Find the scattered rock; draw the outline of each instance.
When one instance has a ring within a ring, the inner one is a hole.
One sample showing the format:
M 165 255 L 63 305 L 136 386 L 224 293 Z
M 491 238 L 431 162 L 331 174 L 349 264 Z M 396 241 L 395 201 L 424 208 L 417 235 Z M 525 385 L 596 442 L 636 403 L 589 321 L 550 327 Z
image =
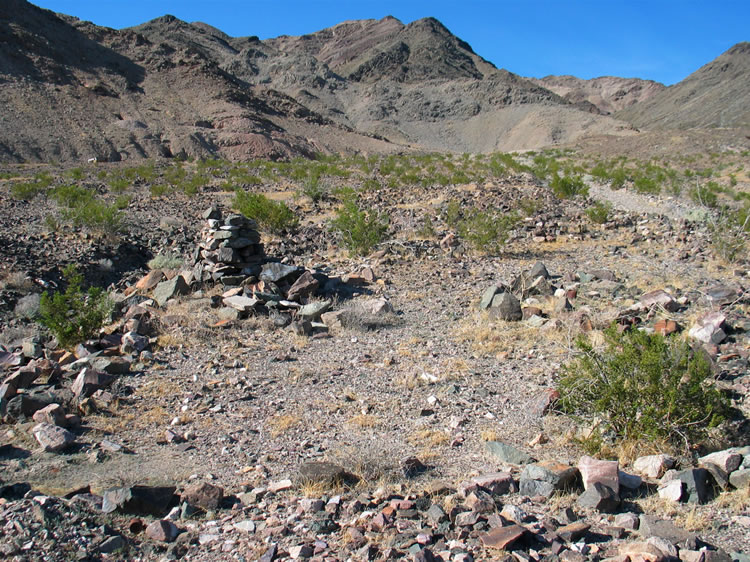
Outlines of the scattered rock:
M 69 431 L 61 427 L 47 423 L 41 423 L 33 428 L 32 433 L 44 450 L 50 452 L 60 452 L 72 445 L 76 439 L 75 435 Z
M 174 497 L 175 488 L 171 486 L 154 487 L 150 486 L 133 486 L 131 487 L 114 488 L 104 491 L 102 499 L 102 512 L 109 513 L 117 510 L 123 513 L 134 515 L 151 515 L 159 517 L 165 515 Z
M 637 458 L 633 464 L 633 470 L 649 478 L 660 478 L 669 469 L 675 466 L 675 459 L 667 455 L 661 454 L 656 455 L 650 455 Z
M 205 510 L 216 510 L 220 505 L 224 496 L 224 492 L 223 488 L 204 482 L 189 486 L 181 495 L 181 499 L 193 506 L 201 508 Z
M 512 293 L 504 292 L 494 296 L 489 309 L 489 316 L 491 320 L 518 321 L 522 320 L 522 311 L 520 302 Z
M 189 287 L 182 275 L 177 275 L 170 280 L 161 282 L 156 286 L 153 292 L 154 299 L 159 306 L 162 307 L 171 299 L 177 296 L 187 294 L 189 291 Z
M 168 520 L 163 519 L 154 521 L 147 526 L 145 532 L 150 539 L 161 542 L 173 542 L 179 534 L 179 530 L 175 524 Z
M 617 494 L 610 488 L 597 482 L 593 482 L 579 497 L 577 501 L 578 505 L 584 508 L 590 508 L 595 509 L 601 512 L 612 513 L 616 511 L 620 505 L 620 500 Z
M 511 445 L 496 441 L 489 441 L 485 443 L 485 447 L 488 452 L 502 462 L 518 465 L 522 465 L 534 462 L 534 459 L 527 453 Z

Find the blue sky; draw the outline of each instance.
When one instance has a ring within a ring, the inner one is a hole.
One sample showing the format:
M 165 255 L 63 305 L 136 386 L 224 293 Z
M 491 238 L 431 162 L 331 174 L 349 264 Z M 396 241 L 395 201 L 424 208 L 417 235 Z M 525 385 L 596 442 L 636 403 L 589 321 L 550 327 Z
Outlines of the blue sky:
M 679 81 L 738 42 L 750 40 L 750 0 L 397 0 L 38 0 L 36 5 L 114 28 L 133 26 L 168 13 L 186 21 L 203 21 L 233 36 L 257 35 L 261 38 L 310 33 L 349 19 L 381 18 L 391 14 L 405 23 L 427 16 L 436 17 L 456 35 L 470 44 L 476 53 L 498 66 L 527 77 L 540 77 L 550 74 L 570 74 L 583 78 L 610 75 L 652 79 L 669 85 Z

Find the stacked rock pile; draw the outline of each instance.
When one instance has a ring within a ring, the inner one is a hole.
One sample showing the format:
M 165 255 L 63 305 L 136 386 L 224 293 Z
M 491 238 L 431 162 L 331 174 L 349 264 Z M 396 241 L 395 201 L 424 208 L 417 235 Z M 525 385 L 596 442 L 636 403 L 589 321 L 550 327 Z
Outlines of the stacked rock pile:
M 256 271 L 258 265 L 265 260 L 264 248 L 260 242 L 261 238 L 254 221 L 240 214 L 230 214 L 223 218 L 219 209 L 213 207 L 204 212 L 203 216 L 207 221 L 207 225 L 201 232 L 201 239 L 194 255 L 195 263 L 193 278 L 197 281 L 220 281 L 227 285 L 238 284 L 246 277 Z

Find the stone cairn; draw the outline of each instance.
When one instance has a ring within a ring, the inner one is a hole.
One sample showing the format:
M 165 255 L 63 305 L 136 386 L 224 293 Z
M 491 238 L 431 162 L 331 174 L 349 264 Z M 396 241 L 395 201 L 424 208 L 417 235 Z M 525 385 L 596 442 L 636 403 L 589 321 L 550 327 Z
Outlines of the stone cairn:
M 207 225 L 200 233 L 201 238 L 194 256 L 195 265 L 192 278 L 197 281 L 220 281 L 226 285 L 236 285 L 249 275 L 255 273 L 259 265 L 265 261 L 265 254 L 256 222 L 240 214 L 230 214 L 223 218 L 221 212 L 214 206 L 203 212 L 203 218 L 207 220 Z

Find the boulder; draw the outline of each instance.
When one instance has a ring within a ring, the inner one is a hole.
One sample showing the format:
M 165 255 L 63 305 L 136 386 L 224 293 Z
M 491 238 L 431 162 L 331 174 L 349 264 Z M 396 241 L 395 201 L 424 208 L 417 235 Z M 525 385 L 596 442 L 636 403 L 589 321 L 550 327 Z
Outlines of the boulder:
M 506 321 L 520 321 L 522 318 L 522 311 L 520 301 L 511 293 L 506 292 L 495 295 L 493 298 L 489 310 L 490 319 L 495 320 L 499 319 Z
M 106 388 L 114 382 L 115 377 L 106 373 L 87 367 L 82 370 L 76 378 L 71 388 L 74 395 L 79 399 L 88 397 L 92 395 L 98 390 Z
M 41 423 L 33 428 L 32 433 L 44 450 L 50 452 L 59 452 L 67 448 L 75 442 L 75 435 L 63 428 L 58 426 L 46 423 Z
M 66 425 L 66 414 L 64 409 L 59 404 L 55 403 L 44 407 L 33 414 L 33 420 L 41 424 L 45 424 L 63 427 Z
M 502 462 L 517 465 L 522 465 L 534 462 L 534 459 L 527 453 L 511 445 L 496 441 L 489 441 L 485 443 L 485 447 L 488 452 Z
M 615 512 L 620 506 L 620 500 L 617 494 L 610 488 L 598 482 L 592 482 L 589 486 L 578 498 L 577 503 L 580 507 L 595 509 L 600 512 L 611 513 Z
M 130 487 L 115 488 L 104 491 L 102 498 L 102 511 L 107 514 L 117 510 L 122 513 L 134 515 L 152 515 L 158 517 L 165 515 L 174 497 L 175 488 L 171 486 L 141 486 L 137 485 Z
M 728 474 L 738 469 L 743 461 L 743 456 L 735 451 L 734 449 L 728 449 L 726 450 L 718 451 L 699 458 L 698 460 L 701 465 L 709 464 L 714 464 Z
M 177 275 L 170 280 L 161 282 L 156 286 L 153 293 L 153 297 L 157 304 L 162 307 L 171 299 L 179 295 L 183 295 L 189 293 L 189 287 L 182 275 Z
M 660 478 L 669 469 L 675 466 L 676 461 L 673 457 L 663 454 L 657 454 L 640 457 L 635 460 L 633 464 L 633 470 L 644 476 L 651 478 Z
M 689 329 L 688 336 L 691 338 L 707 344 L 716 344 L 720 343 L 726 338 L 726 334 L 723 329 L 727 317 L 719 311 L 714 311 L 700 317 L 694 326 Z
M 679 304 L 670 294 L 663 290 L 655 290 L 641 296 L 639 300 L 640 304 L 645 308 L 651 308 L 655 306 L 661 307 L 670 312 L 674 312 L 678 310 L 680 306 Z
M 207 483 L 198 483 L 187 487 L 181 496 L 182 500 L 195 507 L 201 508 L 205 510 L 214 510 L 218 508 L 223 500 L 224 494 L 223 488 Z
M 152 540 L 163 542 L 172 542 L 176 539 L 180 532 L 177 526 L 172 522 L 168 520 L 155 520 L 146 527 L 145 534 Z
M 584 489 L 588 490 L 590 486 L 597 482 L 608 487 L 617 495 L 620 487 L 619 478 L 619 463 L 616 461 L 607 461 L 595 459 L 589 456 L 583 456 L 579 461 L 578 468 L 582 478 Z

